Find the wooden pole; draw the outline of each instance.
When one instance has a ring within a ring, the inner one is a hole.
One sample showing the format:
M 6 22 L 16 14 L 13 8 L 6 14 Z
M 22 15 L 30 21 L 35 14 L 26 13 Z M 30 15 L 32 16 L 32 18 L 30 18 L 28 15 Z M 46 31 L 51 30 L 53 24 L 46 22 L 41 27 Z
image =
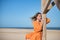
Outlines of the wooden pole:
M 41 0 L 41 13 L 43 13 L 44 7 L 46 3 L 46 0 Z
M 60 0 L 54 0 L 54 2 L 60 11 Z
M 43 22 L 43 33 L 42 40 L 47 40 L 46 35 L 47 35 L 46 32 L 47 34 L 46 29 L 46 16 L 47 10 L 52 8 L 52 4 L 50 4 L 51 0 L 41 0 L 41 10 Z M 60 0 L 54 0 L 55 3 L 60 10 Z
M 43 14 L 45 3 L 46 5 L 46 0 L 41 0 L 41 7 L 42 19 L 44 20 L 45 19 L 43 26 L 43 31 L 42 40 L 46 40 L 46 23 L 45 25 L 46 22 L 46 18 L 45 20 L 46 14 Z
M 47 33 L 46 35 L 47 32 L 46 31 L 46 12 L 49 5 L 51 1 L 49 0 L 41 0 L 41 9 L 43 22 L 43 33 L 42 40 L 47 40 L 46 37 Z
M 42 40 L 47 40 L 46 37 L 46 14 L 42 14 L 43 24 L 43 35 Z
M 43 10 L 43 14 L 46 14 L 46 12 L 50 4 L 51 0 L 46 0 L 46 3 Z

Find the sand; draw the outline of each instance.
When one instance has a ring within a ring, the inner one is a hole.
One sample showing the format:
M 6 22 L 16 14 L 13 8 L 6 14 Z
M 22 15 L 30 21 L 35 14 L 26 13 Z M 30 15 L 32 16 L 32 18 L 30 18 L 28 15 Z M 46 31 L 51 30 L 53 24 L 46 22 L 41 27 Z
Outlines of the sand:
M 0 28 L 0 40 L 25 40 L 25 36 L 28 32 L 29 33 L 33 31 L 33 29 L 21 29 L 9 28 Z M 60 40 L 60 30 L 47 30 L 47 40 Z

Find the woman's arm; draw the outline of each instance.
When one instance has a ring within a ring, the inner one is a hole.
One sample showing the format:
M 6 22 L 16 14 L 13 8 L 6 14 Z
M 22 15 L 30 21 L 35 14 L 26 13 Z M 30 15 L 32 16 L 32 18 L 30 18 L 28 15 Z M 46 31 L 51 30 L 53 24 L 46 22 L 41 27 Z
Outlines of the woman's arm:
M 46 18 L 46 23 L 47 25 L 50 21 L 50 19 L 48 18 Z

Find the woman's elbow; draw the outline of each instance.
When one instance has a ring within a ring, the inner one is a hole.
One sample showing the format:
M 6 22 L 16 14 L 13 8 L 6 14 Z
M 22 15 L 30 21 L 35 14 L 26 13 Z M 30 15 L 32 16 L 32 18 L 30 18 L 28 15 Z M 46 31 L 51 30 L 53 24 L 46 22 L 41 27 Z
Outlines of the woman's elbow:
M 47 18 L 46 23 L 46 24 L 50 23 L 50 19 Z

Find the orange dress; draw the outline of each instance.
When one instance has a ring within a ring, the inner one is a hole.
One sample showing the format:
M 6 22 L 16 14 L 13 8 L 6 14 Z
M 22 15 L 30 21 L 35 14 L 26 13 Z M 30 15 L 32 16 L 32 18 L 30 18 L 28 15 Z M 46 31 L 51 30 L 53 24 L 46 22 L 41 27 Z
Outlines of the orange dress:
M 26 39 L 35 40 L 42 40 L 42 22 L 33 21 L 34 31 L 28 34 L 26 34 Z M 46 23 L 47 24 L 51 21 L 47 18 Z

